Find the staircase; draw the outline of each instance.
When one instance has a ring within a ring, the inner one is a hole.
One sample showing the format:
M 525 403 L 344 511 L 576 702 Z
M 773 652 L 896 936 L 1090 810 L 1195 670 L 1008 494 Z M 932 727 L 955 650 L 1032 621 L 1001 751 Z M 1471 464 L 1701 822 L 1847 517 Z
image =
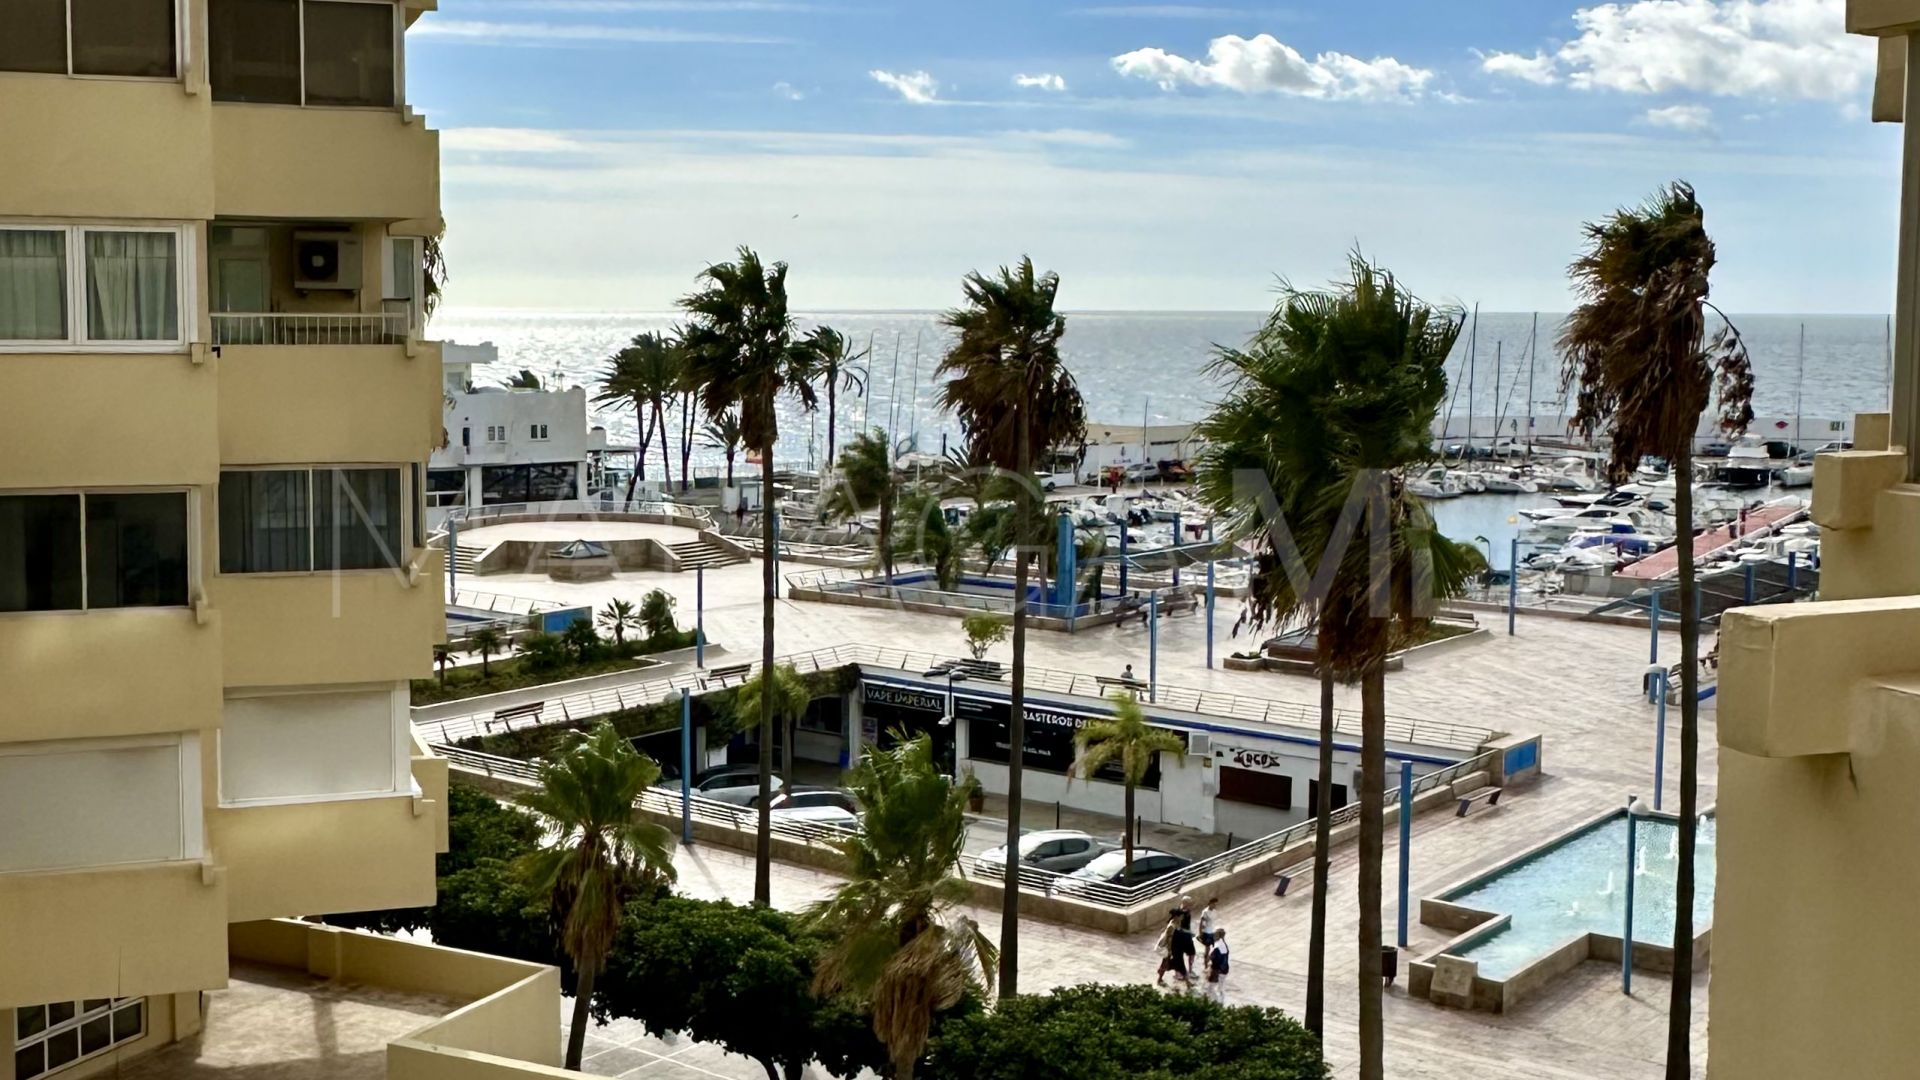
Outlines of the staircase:
M 721 567 L 743 563 L 747 560 L 731 551 L 707 543 L 704 539 L 666 545 L 682 571 Z
M 489 550 L 483 545 L 457 544 L 451 554 L 452 565 L 457 574 L 476 574 L 478 560 Z

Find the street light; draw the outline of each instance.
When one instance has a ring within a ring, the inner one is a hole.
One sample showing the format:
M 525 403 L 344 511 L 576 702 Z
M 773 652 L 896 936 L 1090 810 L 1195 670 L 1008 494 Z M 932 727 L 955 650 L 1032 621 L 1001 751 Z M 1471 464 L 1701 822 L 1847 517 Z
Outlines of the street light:
M 1622 994 L 1631 994 L 1633 943 L 1633 927 L 1637 820 L 1649 812 L 1647 806 L 1635 796 L 1629 796 L 1627 806 L 1627 826 L 1624 928 L 1622 938 Z
M 957 660 L 927 670 L 924 674 L 931 677 L 944 676 L 946 681 L 944 712 L 938 723 L 942 729 L 952 729 L 955 719 L 954 683 L 969 679 L 969 673 Z M 957 742 L 953 732 L 949 731 L 947 736 L 948 776 L 953 776 L 957 771 Z

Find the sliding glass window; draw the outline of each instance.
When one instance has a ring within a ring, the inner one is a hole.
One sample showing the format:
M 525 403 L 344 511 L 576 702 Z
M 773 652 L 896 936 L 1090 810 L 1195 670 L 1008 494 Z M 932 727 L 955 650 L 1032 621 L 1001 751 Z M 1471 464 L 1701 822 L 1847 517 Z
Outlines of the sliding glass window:
M 188 602 L 189 550 L 186 494 L 178 492 L 90 492 L 53 494 L 0 494 L 0 612 L 78 610 L 110 608 L 183 606 Z
M 400 471 L 393 469 L 325 469 L 313 471 L 316 497 L 315 562 L 322 569 L 378 569 L 400 567 L 405 547 L 401 526 L 402 510 Z
M 177 77 L 177 0 L 7 0 L 0 4 L 0 71 L 169 79 Z
M 14 351 L 34 346 L 61 345 L 144 350 L 185 346 L 183 311 L 191 310 L 188 277 L 182 266 L 186 235 L 181 227 L 56 226 L 0 223 L 0 343 Z
M 402 565 L 407 549 L 404 527 L 402 470 L 393 468 L 320 468 L 293 470 L 230 470 L 222 473 L 220 489 L 220 571 L 229 574 L 397 568 Z
M 322 106 L 391 107 L 396 104 L 399 28 L 397 5 L 387 0 L 209 0 L 210 79 L 215 100 Z
M 303 572 L 312 569 L 310 473 L 306 470 L 223 471 L 220 483 L 220 569 L 222 573 Z

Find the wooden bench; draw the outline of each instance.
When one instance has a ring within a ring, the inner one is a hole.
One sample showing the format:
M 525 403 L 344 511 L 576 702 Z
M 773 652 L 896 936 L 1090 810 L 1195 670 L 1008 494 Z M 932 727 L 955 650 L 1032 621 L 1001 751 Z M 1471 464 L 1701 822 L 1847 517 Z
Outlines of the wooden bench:
M 705 678 L 703 686 L 716 686 L 722 688 L 726 687 L 729 681 L 737 678 L 744 683 L 752 667 L 751 662 L 710 669 Z
M 969 678 L 998 680 L 1006 674 L 1006 670 L 999 661 L 989 660 L 974 660 L 970 658 L 964 658 L 956 661 L 955 668 L 966 673 Z
M 1464 817 L 1477 805 L 1483 803 L 1489 807 L 1498 805 L 1503 789 L 1498 787 L 1489 786 L 1479 788 L 1460 797 L 1456 817 Z
M 511 731 L 511 722 L 515 720 L 539 720 L 544 708 L 544 700 L 524 704 L 496 710 L 492 719 L 484 724 L 486 730 L 491 731 L 494 724 L 501 724 Z
M 1127 679 L 1119 677 L 1095 676 L 1097 684 L 1105 691 L 1115 689 L 1121 689 L 1126 690 L 1136 695 L 1149 689 L 1149 684 L 1137 679 Z
M 1198 603 L 1192 593 L 1181 593 L 1165 598 L 1159 605 L 1162 613 L 1168 616 L 1183 614 L 1191 614 L 1198 610 Z
M 1276 883 L 1273 895 L 1277 897 L 1284 897 L 1293 881 L 1297 879 L 1311 879 L 1313 866 L 1312 858 L 1274 872 L 1273 877 Z

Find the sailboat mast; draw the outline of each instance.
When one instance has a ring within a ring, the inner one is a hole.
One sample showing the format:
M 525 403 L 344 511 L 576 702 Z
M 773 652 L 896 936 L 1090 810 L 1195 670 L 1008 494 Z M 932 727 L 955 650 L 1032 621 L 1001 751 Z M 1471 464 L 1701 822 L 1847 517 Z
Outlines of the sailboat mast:
M 1501 424 L 1504 413 L 1505 396 L 1501 393 L 1503 364 L 1503 340 L 1496 340 L 1496 361 L 1494 382 L 1495 402 L 1494 420 L 1490 450 L 1498 443 L 1500 436 Z
M 1474 380 L 1477 354 L 1477 302 L 1474 308 L 1473 323 L 1470 332 L 1467 391 L 1468 402 L 1467 411 L 1467 429 L 1465 438 L 1466 456 L 1471 458 L 1475 404 Z
M 1533 451 L 1534 417 L 1534 373 L 1537 356 L 1537 339 L 1538 317 L 1537 312 L 1533 314 L 1530 336 L 1528 372 L 1526 452 L 1530 458 Z
M 1802 392 L 1804 379 L 1805 341 L 1805 325 L 1801 323 L 1799 329 L 1795 394 L 1794 445 L 1796 454 L 1801 452 L 1802 428 Z

